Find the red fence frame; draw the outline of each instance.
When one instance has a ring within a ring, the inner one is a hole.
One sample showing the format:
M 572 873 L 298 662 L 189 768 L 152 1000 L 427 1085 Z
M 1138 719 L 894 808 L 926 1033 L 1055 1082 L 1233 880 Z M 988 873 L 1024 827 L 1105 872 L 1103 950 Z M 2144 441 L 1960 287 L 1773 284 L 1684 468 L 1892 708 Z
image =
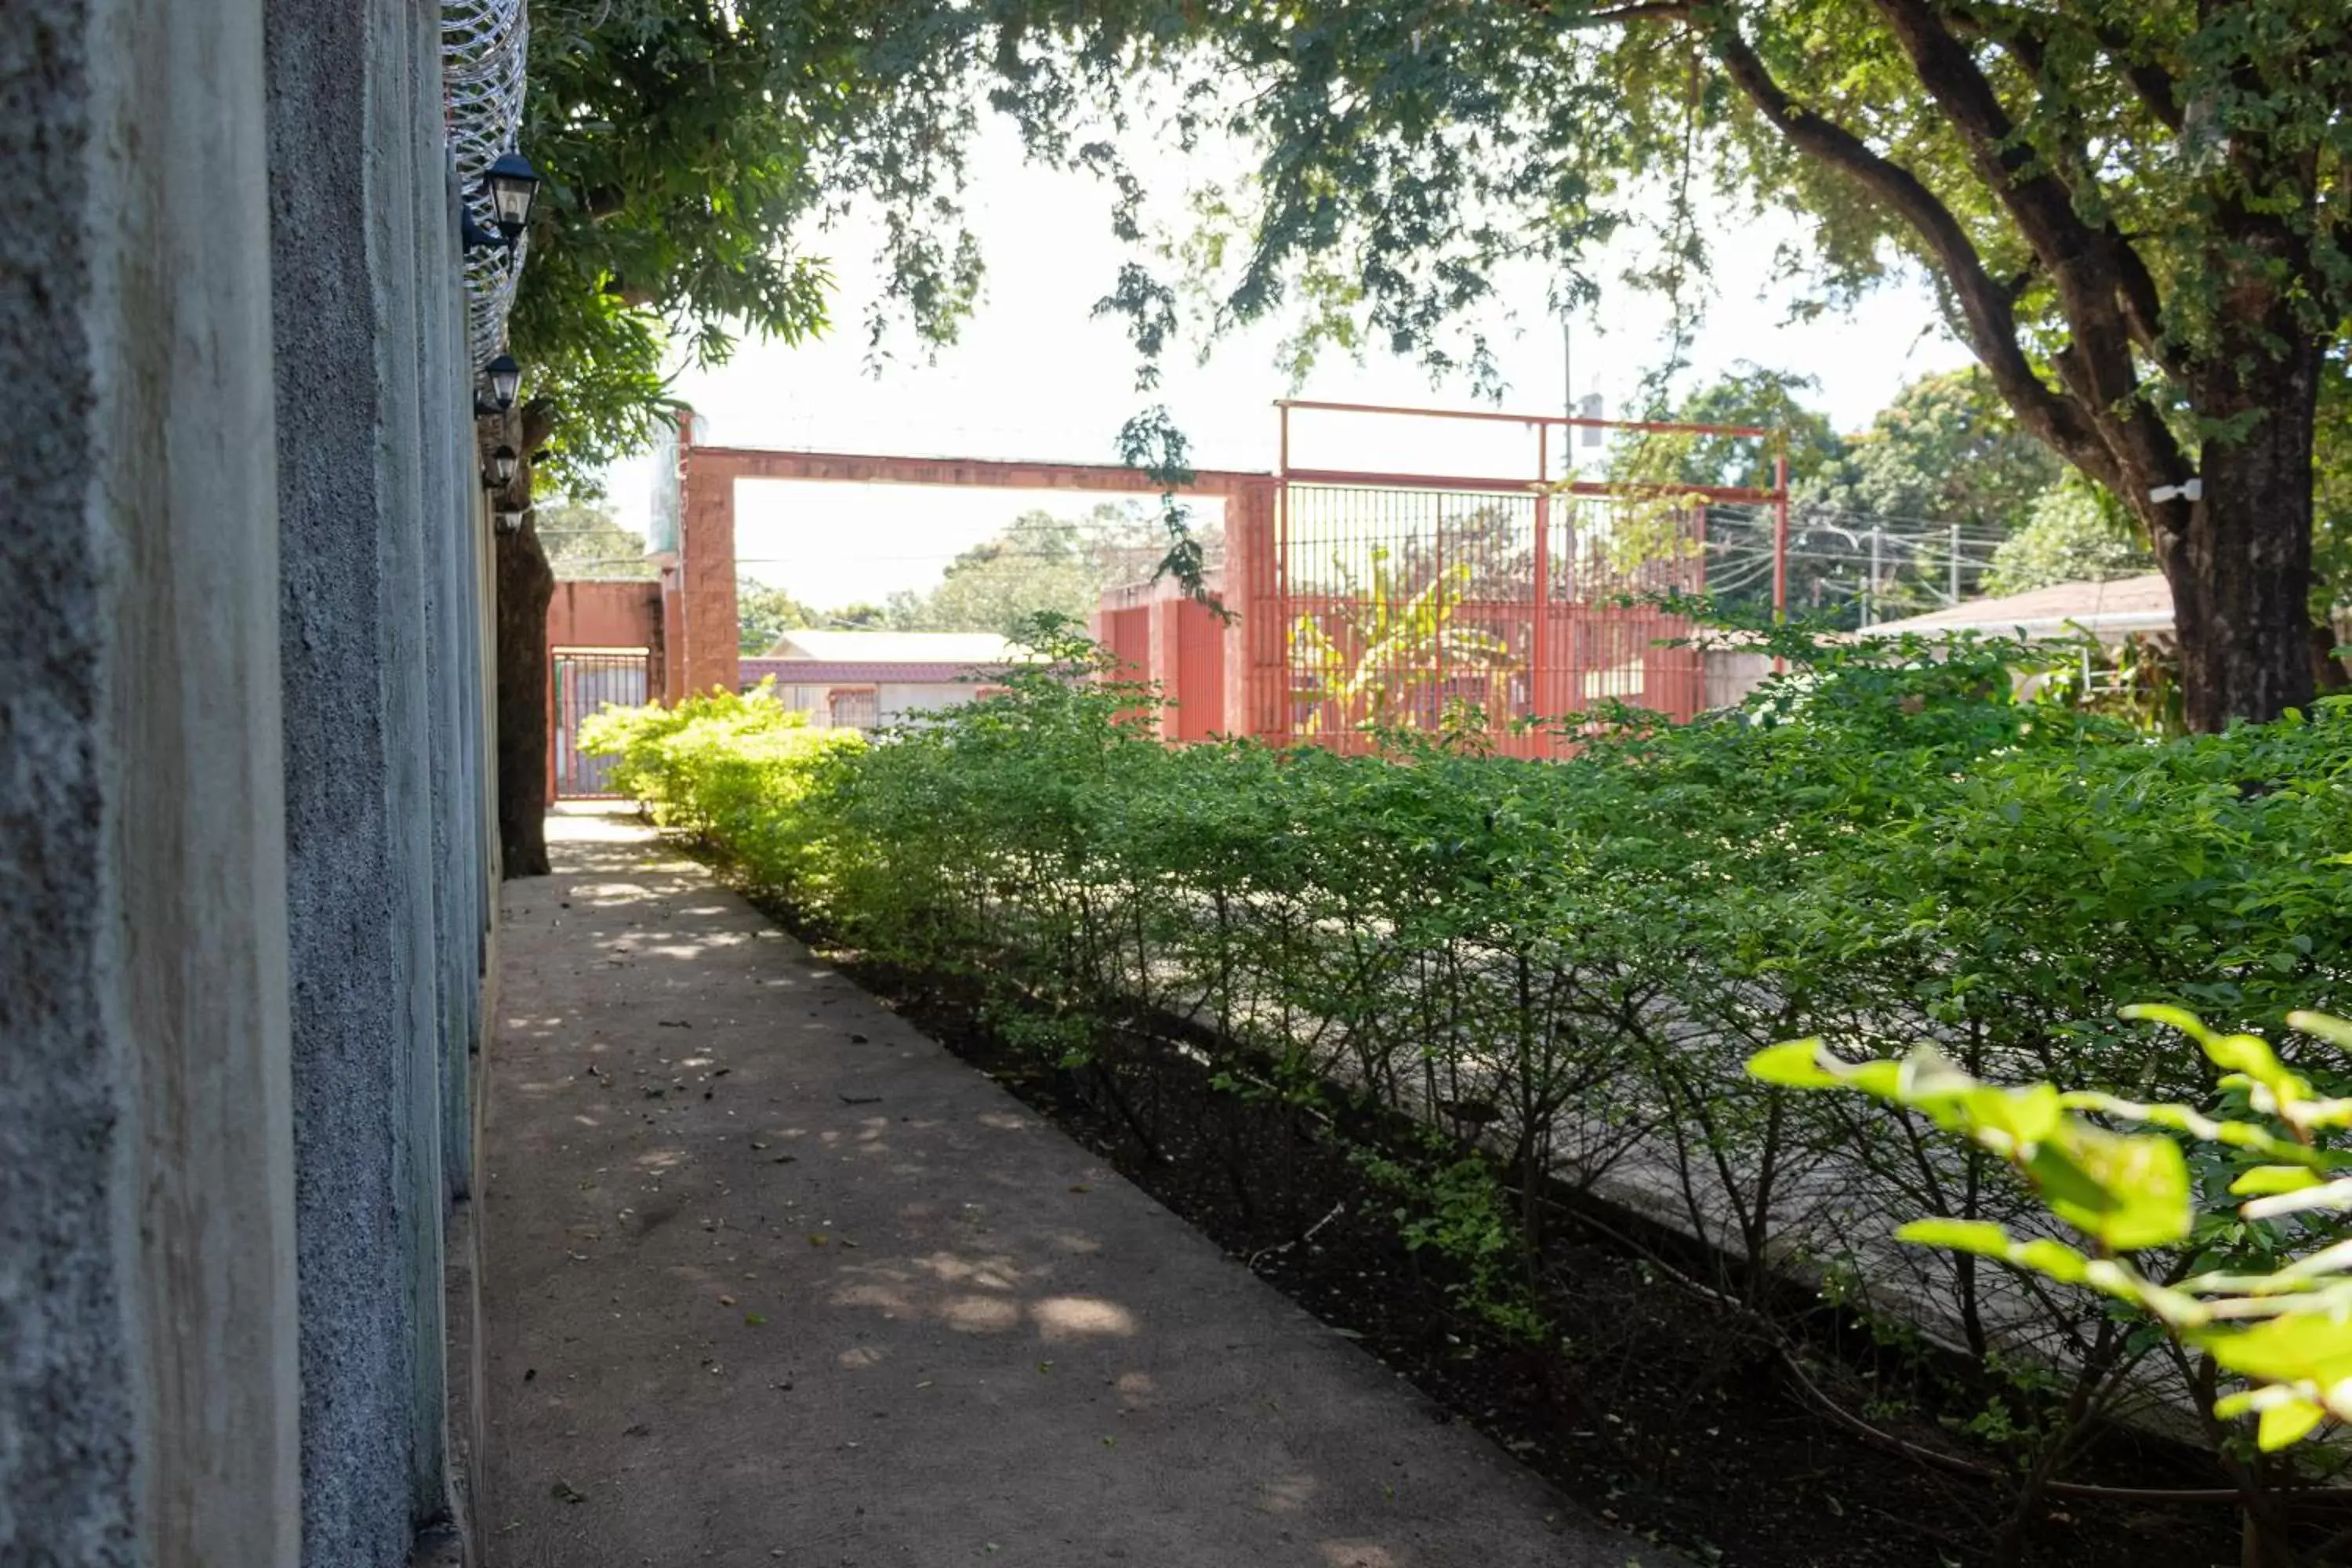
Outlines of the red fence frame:
M 1705 512 L 1696 506 L 1675 514 L 1682 567 L 1595 574 L 1576 554 L 1580 511 L 1642 501 L 1771 504 L 1775 511 L 1775 610 L 1785 605 L 1786 462 L 1779 432 L 1759 427 L 1300 400 L 1280 401 L 1276 525 L 1268 540 L 1270 595 L 1251 597 L 1242 615 L 1281 627 L 1280 657 L 1253 662 L 1255 734 L 1360 751 L 1374 742 L 1360 726 L 1367 717 L 1398 718 L 1375 700 L 1336 701 L 1328 679 L 1302 710 L 1301 637 L 1318 644 L 1315 663 L 1373 659 L 1384 616 L 1403 630 L 1385 640 L 1393 645 L 1419 626 L 1426 651 L 1386 672 L 1389 685 L 1407 691 L 1412 728 L 1432 724 L 1431 706 L 1485 689 L 1489 742 L 1499 750 L 1534 756 L 1557 752 L 1563 738 L 1524 729 L 1519 721 L 1562 717 L 1613 697 L 1686 721 L 1704 704 L 1703 658 L 1696 649 L 1657 646 L 1689 635 L 1689 622 L 1638 601 L 1644 591 L 1704 589 Z M 1517 426 L 1532 433 L 1532 468 L 1515 475 L 1339 470 L 1294 464 L 1294 412 Z M 1551 478 L 1553 429 L 1580 429 L 1767 438 L 1776 443 L 1773 488 L 1633 485 Z M 1484 584 L 1465 563 L 1446 561 L 1445 500 L 1473 497 L 1527 514 L 1528 563 L 1483 562 Z M 1344 581 L 1349 553 L 1370 568 L 1370 581 L 1353 597 L 1307 586 L 1306 552 L 1327 548 Z M 1356 516 L 1334 528 L 1310 520 L 1315 501 L 1354 496 Z M 1423 549 L 1419 573 L 1383 582 L 1380 569 L 1398 547 Z M 1420 510 L 1428 526 L 1403 531 L 1363 521 L 1360 513 Z M 1397 616 L 1386 600 L 1417 591 L 1418 616 Z
M 1775 488 L 1640 487 L 1550 479 L 1548 470 L 1554 428 L 1781 438 L 1770 429 L 1298 400 L 1280 401 L 1280 465 L 1274 473 L 1201 470 L 1176 489 L 1180 495 L 1217 498 L 1225 507 L 1226 565 L 1211 584 L 1217 608 L 1194 601 L 1166 579 L 1107 594 L 1095 620 L 1095 634 L 1139 676 L 1158 681 L 1176 704 L 1165 730 L 1171 741 L 1192 741 L 1223 733 L 1359 749 L 1370 741 L 1351 728 L 1303 735 L 1294 648 L 1297 610 L 1328 595 L 1298 594 L 1301 502 L 1318 490 L 1356 489 L 1432 509 L 1438 551 L 1444 549 L 1444 502 L 1480 496 L 1532 503 L 1532 589 L 1521 598 L 1461 597 L 1451 605 L 1513 651 L 1525 643 L 1525 675 L 1493 731 L 1500 748 L 1548 755 L 1556 742 L 1517 732 L 1507 721 L 1580 710 L 1594 696 L 1592 648 L 1606 649 L 1626 669 L 1625 648 L 1643 648 L 1643 696 L 1656 696 L 1669 684 L 1659 640 L 1687 633 L 1687 624 L 1654 611 L 1554 594 L 1563 578 L 1559 550 L 1574 535 L 1573 506 L 1686 496 L 1707 501 L 1772 504 L 1776 510 L 1775 608 L 1785 598 L 1786 459 L 1777 458 Z M 701 445 L 685 426 L 677 451 L 679 536 L 664 560 L 662 666 L 656 684 L 666 699 L 740 684 L 735 614 L 735 484 L 743 479 L 919 484 L 957 488 L 1158 494 L 1164 487 L 1139 469 L 1108 465 L 985 460 L 747 448 Z M 1291 417 L 1296 412 L 1521 426 L 1533 434 L 1532 470 L 1487 476 L 1308 468 L 1291 465 Z M 1702 700 L 1703 680 L 1692 677 L 1654 707 L 1686 719 Z M 1440 666 L 1439 689 L 1453 678 Z

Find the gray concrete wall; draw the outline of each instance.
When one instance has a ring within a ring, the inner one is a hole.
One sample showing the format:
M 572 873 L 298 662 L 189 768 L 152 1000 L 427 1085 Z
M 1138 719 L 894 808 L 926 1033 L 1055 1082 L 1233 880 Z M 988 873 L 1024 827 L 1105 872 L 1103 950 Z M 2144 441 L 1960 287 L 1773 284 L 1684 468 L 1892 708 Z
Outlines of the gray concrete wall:
M 0 439 L 0 591 L 13 608 L 0 668 L 0 1564 L 393 1565 L 449 1500 L 443 1235 L 467 1187 L 467 1064 L 479 1026 L 488 897 L 481 552 L 454 216 L 439 100 L 437 6 L 425 0 L 11 0 L 0 41 L 0 380 L 17 393 Z
M 0 587 L 12 609 L 0 653 L 0 1561 L 12 1564 L 290 1563 L 299 1520 L 290 1105 L 268 238 L 260 0 L 21 0 L 0 29 L 0 383 L 14 394 L 0 451 Z
M 484 891 L 478 855 L 478 753 L 459 745 L 481 667 L 475 595 L 468 370 L 462 339 L 457 224 L 441 138 L 436 7 L 415 0 L 268 0 L 280 418 L 306 431 L 278 472 L 285 557 L 279 614 L 288 685 L 289 898 L 295 935 L 294 1062 L 302 1352 L 303 1562 L 362 1566 L 402 1562 L 416 1525 L 448 1507 L 442 1237 L 446 1200 L 463 1184 L 465 1066 L 478 1020 Z

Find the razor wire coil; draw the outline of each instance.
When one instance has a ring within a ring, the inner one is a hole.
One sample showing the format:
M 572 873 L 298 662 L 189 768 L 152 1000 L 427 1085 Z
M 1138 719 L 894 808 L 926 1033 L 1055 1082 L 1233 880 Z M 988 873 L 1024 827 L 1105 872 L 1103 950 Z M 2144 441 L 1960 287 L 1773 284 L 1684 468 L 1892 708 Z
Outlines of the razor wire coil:
M 526 0 L 442 0 L 441 45 L 445 115 L 463 200 L 475 225 L 494 230 L 496 215 L 483 179 L 489 166 L 500 155 L 518 147 L 524 103 L 528 26 Z M 470 247 L 465 253 L 468 349 L 473 366 L 478 370 L 505 347 L 507 320 L 525 260 L 526 238 L 520 236 L 513 245 Z

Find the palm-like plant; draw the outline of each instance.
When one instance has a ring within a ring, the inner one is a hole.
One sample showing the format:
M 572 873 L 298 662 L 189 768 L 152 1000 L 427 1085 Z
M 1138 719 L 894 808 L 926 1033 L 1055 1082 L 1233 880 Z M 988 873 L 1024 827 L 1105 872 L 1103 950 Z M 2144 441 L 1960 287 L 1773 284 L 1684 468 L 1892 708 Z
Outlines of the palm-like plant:
M 1339 588 L 1328 608 L 1297 616 L 1289 637 L 1291 668 L 1312 677 L 1314 685 L 1297 694 L 1314 703 L 1299 732 L 1309 735 L 1325 732 L 1327 719 L 1354 729 L 1378 729 L 1406 723 L 1416 710 L 1415 692 L 1440 689 L 1447 679 L 1469 672 L 1482 672 L 1490 682 L 1512 665 L 1506 641 L 1481 626 L 1455 623 L 1472 575 L 1468 564 L 1458 562 L 1438 568 L 1417 586 L 1392 564 L 1389 548 L 1374 546 L 1368 580 L 1360 583 L 1343 558 L 1333 560 Z

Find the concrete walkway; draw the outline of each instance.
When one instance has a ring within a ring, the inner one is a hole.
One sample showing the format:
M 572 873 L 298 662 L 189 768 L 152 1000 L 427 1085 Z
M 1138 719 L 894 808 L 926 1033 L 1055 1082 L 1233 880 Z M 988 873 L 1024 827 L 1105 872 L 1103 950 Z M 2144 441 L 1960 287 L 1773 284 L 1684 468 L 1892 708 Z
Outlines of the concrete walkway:
M 630 818 L 560 813 L 549 826 L 557 874 L 505 889 L 499 1028 L 489 1072 L 483 1210 L 488 1431 L 478 1524 L 493 1568 L 636 1568 L 714 1563 L 741 1568 L 943 1568 L 965 1563 L 1041 1568 L 1661 1568 L 1670 1555 L 1608 1531 L 1219 1251 L 1192 1229 L 818 961 Z

